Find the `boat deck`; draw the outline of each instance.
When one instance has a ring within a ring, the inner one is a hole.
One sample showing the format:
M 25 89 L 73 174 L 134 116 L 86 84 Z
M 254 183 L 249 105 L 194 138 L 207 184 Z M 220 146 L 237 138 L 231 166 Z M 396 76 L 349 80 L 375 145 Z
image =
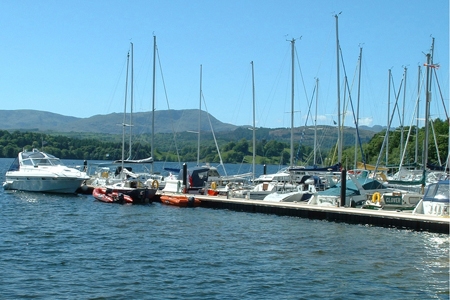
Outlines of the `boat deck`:
M 309 205 L 305 202 L 272 202 L 257 200 L 250 200 L 239 198 L 231 198 L 221 195 L 216 196 L 202 195 L 191 195 L 202 201 L 200 207 L 219 209 L 227 209 L 237 211 L 272 214 L 330 221 L 335 222 L 343 222 L 351 224 L 359 224 L 384 227 L 388 227 L 421 231 L 449 234 L 450 224 L 450 218 L 425 215 L 413 214 L 410 212 L 402 212 L 383 210 L 375 210 L 346 207 L 319 206 Z

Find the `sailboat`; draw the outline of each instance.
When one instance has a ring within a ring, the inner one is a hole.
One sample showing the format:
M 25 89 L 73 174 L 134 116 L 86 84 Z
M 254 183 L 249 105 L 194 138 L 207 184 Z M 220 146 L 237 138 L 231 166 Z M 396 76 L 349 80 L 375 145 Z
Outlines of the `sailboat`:
M 165 183 L 165 186 L 162 190 L 163 193 L 179 193 L 202 194 L 215 195 L 228 193 L 228 183 L 245 182 L 250 173 L 228 176 L 225 169 L 217 142 L 209 115 L 205 105 L 205 111 L 206 111 L 220 161 L 220 165 L 224 168 L 225 176 L 221 176 L 216 167 L 210 165 L 209 163 L 200 165 L 200 144 L 201 126 L 202 104 L 203 97 L 202 88 L 202 65 L 200 65 L 200 97 L 199 106 L 198 127 L 198 131 L 192 133 L 197 133 L 198 137 L 197 148 L 197 166 L 190 168 L 184 168 L 179 170 L 176 175 L 171 173 L 169 176 L 164 179 Z
M 316 193 L 309 199 L 308 204 L 323 206 L 360 206 L 367 198 L 367 194 L 376 192 L 380 193 L 384 191 L 386 188 L 383 183 L 368 177 L 368 172 L 365 171 L 358 174 L 349 174 L 348 172 L 346 177 L 341 179 L 339 183 L 335 185 L 331 172 L 327 175 L 332 185 L 330 188 Z M 338 109 L 337 116 L 338 137 L 337 141 L 338 159 L 338 163 L 334 166 L 338 169 L 332 171 L 338 171 L 341 169 L 343 140 L 342 133 L 341 110 L 340 71 L 340 66 L 341 50 L 339 40 L 338 22 L 339 14 L 335 14 L 336 32 L 336 49 L 337 93 L 337 105 Z
M 293 146 L 294 138 L 294 66 L 295 60 L 294 56 L 295 50 L 295 39 L 291 39 L 292 67 L 292 89 L 291 112 L 291 122 L 290 161 L 290 165 L 285 171 L 290 176 L 290 183 L 295 186 L 295 190 L 283 189 L 279 189 L 263 198 L 264 201 L 281 202 L 287 202 L 306 201 L 308 200 L 319 191 L 325 190 L 326 186 L 325 181 L 320 177 L 324 177 L 318 173 L 328 173 L 340 171 L 340 162 L 332 166 L 320 167 L 315 165 L 311 167 L 299 166 L 294 166 L 294 144 Z
M 102 165 L 100 170 L 90 183 L 93 187 L 92 194 L 96 200 L 108 203 L 122 203 L 145 204 L 152 202 L 158 187 L 157 183 L 148 178 L 147 174 L 134 172 L 131 165 L 135 166 L 154 162 L 151 157 L 139 160 L 132 160 L 131 155 L 132 120 L 133 106 L 133 43 L 131 43 L 131 80 L 130 89 L 131 101 L 130 123 L 126 124 L 127 108 L 128 84 L 128 74 L 130 59 L 130 53 L 127 54 L 127 67 L 125 93 L 124 116 L 122 126 L 122 158 L 108 165 Z M 130 127 L 129 157 L 125 160 L 125 128 Z M 115 168 L 114 173 L 110 168 Z
M 433 40 L 431 53 L 427 53 L 427 61 L 424 65 L 427 67 L 426 84 L 426 94 L 425 127 L 424 154 L 421 168 L 414 170 L 406 168 L 403 163 L 406 150 L 406 144 L 404 149 L 401 153 L 400 165 L 398 167 L 399 171 L 391 177 L 386 178 L 386 186 L 395 189 L 393 192 L 383 194 L 378 201 L 367 201 L 366 205 L 370 208 L 416 211 L 422 213 L 433 215 L 448 214 L 448 186 L 441 180 L 449 177 L 444 171 L 430 171 L 428 168 L 428 128 L 430 116 L 429 106 L 431 99 L 431 71 L 436 67 L 433 63 L 432 54 L 434 46 L 434 38 Z M 414 115 L 418 115 L 418 105 L 420 93 L 420 66 L 419 68 L 419 79 L 418 96 Z M 412 126 L 411 125 L 406 140 L 408 141 Z M 418 142 L 416 137 L 416 163 Z M 445 189 L 447 193 L 447 197 L 443 197 Z M 385 139 L 390 135 L 386 134 Z M 438 188 L 442 191 L 437 192 Z M 388 130 L 390 124 L 388 122 Z

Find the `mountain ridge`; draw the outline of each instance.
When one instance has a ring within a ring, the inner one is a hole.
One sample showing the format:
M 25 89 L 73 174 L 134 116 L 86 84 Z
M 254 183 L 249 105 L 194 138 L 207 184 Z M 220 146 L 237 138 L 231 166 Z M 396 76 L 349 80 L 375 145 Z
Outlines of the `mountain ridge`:
M 19 110 L 0 110 L 0 129 L 11 131 L 20 130 L 59 132 L 61 133 L 68 132 L 100 133 L 111 134 L 121 134 L 122 130 L 120 128 L 123 124 L 123 113 L 98 114 L 85 118 L 67 116 L 51 112 L 27 109 L 21 109 Z M 165 110 L 155 111 L 155 133 L 170 133 L 175 132 L 198 131 L 198 118 L 201 117 L 201 131 L 209 132 L 212 131 L 217 132 L 232 131 L 240 127 L 252 127 L 249 125 L 235 125 L 222 122 L 217 119 L 205 111 L 201 111 L 199 116 L 199 109 L 185 109 L 181 110 Z M 133 133 L 151 133 L 152 129 L 152 112 L 137 112 L 132 115 Z M 377 125 L 372 127 L 364 126 L 360 126 L 359 129 L 364 130 L 371 131 L 375 133 L 381 131 L 384 127 Z M 287 129 L 284 127 L 279 128 L 267 128 L 277 130 Z M 125 122 L 129 122 L 129 116 L 127 116 Z
M 121 134 L 121 126 L 124 120 L 122 113 L 99 114 L 86 118 L 73 117 L 45 111 L 24 109 L 20 110 L 0 110 L 0 128 L 4 130 L 30 130 L 66 132 L 81 132 L 92 133 Z M 155 133 L 167 133 L 177 131 L 171 124 L 177 124 L 177 128 L 184 128 L 180 131 L 198 130 L 198 109 L 191 109 L 189 110 L 171 110 L 155 111 Z M 152 112 L 138 112 L 133 114 L 132 123 L 134 133 L 151 133 L 152 116 Z M 221 122 L 209 115 L 214 131 L 228 131 L 236 129 L 238 126 Z M 201 131 L 211 131 L 210 127 L 208 122 L 202 122 Z M 201 120 L 209 120 L 206 112 L 202 111 Z M 129 122 L 129 116 L 127 116 L 125 122 Z M 189 115 L 195 114 L 195 118 Z

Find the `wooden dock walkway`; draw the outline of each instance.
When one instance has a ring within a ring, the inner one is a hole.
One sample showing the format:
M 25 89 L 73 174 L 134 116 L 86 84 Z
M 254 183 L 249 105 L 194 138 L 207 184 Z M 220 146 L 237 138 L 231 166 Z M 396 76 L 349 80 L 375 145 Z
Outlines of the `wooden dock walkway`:
M 221 196 L 195 195 L 190 195 L 202 201 L 200 207 L 219 209 L 227 209 L 237 211 L 272 214 L 287 216 L 292 216 L 311 219 L 324 220 L 335 222 L 343 222 L 351 224 L 358 224 L 414 230 L 415 231 L 425 231 L 439 233 L 449 234 L 450 224 L 450 218 L 413 214 L 410 212 L 402 212 L 382 210 L 376 210 L 346 207 L 333 207 L 309 205 L 305 202 L 273 202 L 258 200 L 250 200 L 238 198 L 229 198 L 226 196 Z

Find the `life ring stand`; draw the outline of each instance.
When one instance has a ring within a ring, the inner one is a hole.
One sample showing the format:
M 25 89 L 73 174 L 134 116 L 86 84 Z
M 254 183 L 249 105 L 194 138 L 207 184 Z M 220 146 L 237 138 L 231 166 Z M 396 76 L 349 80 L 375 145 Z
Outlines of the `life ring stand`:
M 153 180 L 151 186 L 153 189 L 158 189 L 159 187 L 159 182 L 157 180 Z
M 379 203 L 381 199 L 381 194 L 379 192 L 375 192 L 372 196 L 372 201 L 373 203 L 377 203 L 377 202 Z

